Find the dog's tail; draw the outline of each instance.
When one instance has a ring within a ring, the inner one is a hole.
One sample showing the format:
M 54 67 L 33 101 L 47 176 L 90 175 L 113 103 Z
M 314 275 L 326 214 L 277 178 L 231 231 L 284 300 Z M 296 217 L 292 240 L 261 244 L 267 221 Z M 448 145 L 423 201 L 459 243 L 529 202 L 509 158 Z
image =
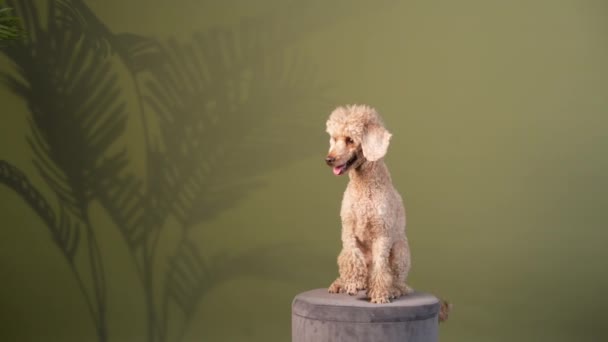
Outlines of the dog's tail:
M 453 304 L 444 299 L 440 299 L 440 304 L 441 304 L 439 313 L 438 317 L 440 323 L 446 321 L 453 307 Z

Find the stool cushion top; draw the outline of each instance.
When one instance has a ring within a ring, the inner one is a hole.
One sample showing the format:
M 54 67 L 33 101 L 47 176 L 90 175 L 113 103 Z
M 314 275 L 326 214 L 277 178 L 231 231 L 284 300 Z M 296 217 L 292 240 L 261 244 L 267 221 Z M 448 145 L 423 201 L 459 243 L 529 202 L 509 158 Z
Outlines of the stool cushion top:
M 351 296 L 347 294 L 331 294 L 324 288 L 312 290 L 298 294 L 294 299 L 292 305 L 292 314 L 311 319 L 326 321 L 334 321 L 360 323 L 391 322 L 399 322 L 428 319 L 438 314 L 440 307 L 439 299 L 430 294 L 416 291 L 410 294 L 393 300 L 386 304 L 371 304 L 364 291 L 360 291 L 357 295 Z

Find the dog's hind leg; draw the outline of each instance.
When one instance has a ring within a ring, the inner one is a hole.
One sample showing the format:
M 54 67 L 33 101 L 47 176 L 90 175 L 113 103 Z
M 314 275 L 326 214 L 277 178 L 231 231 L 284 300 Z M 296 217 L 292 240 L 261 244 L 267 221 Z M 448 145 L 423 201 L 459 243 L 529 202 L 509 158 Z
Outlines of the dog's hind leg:
M 407 238 L 396 242 L 391 249 L 390 260 L 390 265 L 393 276 L 393 284 L 391 297 L 396 298 L 413 292 L 413 289 L 407 285 L 407 279 L 411 266 L 411 259 Z

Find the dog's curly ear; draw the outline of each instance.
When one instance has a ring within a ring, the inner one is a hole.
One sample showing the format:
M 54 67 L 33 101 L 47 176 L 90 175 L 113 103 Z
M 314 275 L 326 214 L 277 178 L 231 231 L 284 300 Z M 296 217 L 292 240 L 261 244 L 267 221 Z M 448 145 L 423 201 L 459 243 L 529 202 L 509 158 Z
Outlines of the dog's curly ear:
M 370 161 L 375 161 L 385 156 L 389 145 L 390 139 L 392 135 L 382 126 L 377 124 L 374 124 L 367 127 L 363 136 L 361 144 L 363 154 L 366 159 Z

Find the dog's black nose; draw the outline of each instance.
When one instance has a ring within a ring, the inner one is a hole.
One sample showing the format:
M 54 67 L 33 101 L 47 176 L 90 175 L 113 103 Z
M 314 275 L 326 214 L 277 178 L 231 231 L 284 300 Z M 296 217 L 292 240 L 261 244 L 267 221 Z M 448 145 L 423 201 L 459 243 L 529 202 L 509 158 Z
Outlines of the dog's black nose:
M 326 163 L 329 165 L 330 165 L 335 161 L 335 157 L 331 157 L 329 156 L 325 158 Z

